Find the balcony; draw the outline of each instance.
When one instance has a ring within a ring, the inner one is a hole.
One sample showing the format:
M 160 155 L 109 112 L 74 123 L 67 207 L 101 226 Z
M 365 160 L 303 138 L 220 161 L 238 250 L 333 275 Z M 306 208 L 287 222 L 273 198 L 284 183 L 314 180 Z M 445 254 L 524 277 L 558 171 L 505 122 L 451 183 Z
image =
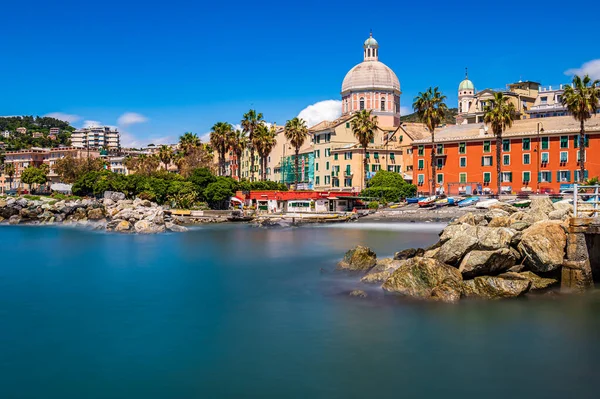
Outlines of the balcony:
M 353 172 L 350 170 L 345 170 L 344 172 L 344 176 L 347 177 L 351 177 L 353 176 Z

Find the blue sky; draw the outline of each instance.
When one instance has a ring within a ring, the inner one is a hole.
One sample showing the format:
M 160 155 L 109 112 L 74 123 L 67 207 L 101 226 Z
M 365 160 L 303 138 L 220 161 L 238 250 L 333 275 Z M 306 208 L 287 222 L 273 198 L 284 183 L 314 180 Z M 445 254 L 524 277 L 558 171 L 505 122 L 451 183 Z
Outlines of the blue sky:
M 455 106 L 457 88 L 466 66 L 477 89 L 496 88 L 520 79 L 540 81 L 544 86 L 570 82 L 567 70 L 576 69 L 600 76 L 600 46 L 597 42 L 597 27 L 586 17 L 598 14 L 600 7 L 596 1 L 578 1 L 575 9 L 563 2 L 513 1 L 462 1 L 460 7 L 446 1 L 414 2 L 357 2 L 353 1 L 251 2 L 196 2 L 173 0 L 166 2 L 111 0 L 99 2 L 22 0 L 2 4 L 3 21 L 0 42 L 0 115 L 68 115 L 77 128 L 90 121 L 117 126 L 124 132 L 124 142 L 137 145 L 173 141 L 186 130 L 205 135 L 216 121 L 239 123 L 243 113 L 252 107 L 264 113 L 266 120 L 282 124 L 314 103 L 308 117 L 335 116 L 337 104 L 328 100 L 339 100 L 340 85 L 347 71 L 362 60 L 362 44 L 371 29 L 380 46 L 380 60 L 393 69 L 399 77 L 403 92 L 401 102 L 405 111 L 416 94 L 435 84 L 448 96 L 449 105 Z M 579 37 L 587 40 L 571 42 Z

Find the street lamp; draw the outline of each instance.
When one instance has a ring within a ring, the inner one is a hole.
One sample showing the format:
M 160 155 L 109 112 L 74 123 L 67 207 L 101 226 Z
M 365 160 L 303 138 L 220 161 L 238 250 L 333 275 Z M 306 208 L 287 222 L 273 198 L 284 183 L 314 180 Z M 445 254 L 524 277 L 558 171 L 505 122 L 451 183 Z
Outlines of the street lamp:
M 541 165 L 540 152 L 541 148 L 540 143 L 541 142 L 540 133 L 544 133 L 543 123 L 541 122 L 537 122 L 537 139 L 538 137 L 537 144 L 537 192 L 539 195 L 540 191 L 540 163 Z

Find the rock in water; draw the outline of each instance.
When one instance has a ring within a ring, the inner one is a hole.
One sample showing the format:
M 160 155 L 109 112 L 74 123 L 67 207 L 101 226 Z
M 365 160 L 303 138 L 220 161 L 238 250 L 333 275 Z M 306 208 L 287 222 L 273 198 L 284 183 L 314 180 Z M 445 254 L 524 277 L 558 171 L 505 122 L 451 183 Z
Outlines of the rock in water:
M 528 292 L 532 284 L 529 280 L 503 278 L 499 276 L 495 277 L 489 276 L 481 276 L 471 280 L 465 280 L 462 285 L 464 296 L 471 297 L 479 297 L 489 299 L 497 299 L 518 297 Z
M 489 274 L 496 274 L 507 270 L 511 267 L 515 265 L 519 257 L 517 251 L 513 249 L 503 248 L 493 251 L 473 251 L 468 253 L 460 264 L 459 270 L 466 279 Z
M 516 279 L 527 280 L 532 283 L 530 290 L 540 290 L 545 289 L 549 287 L 558 283 L 558 280 L 550 278 L 544 278 L 537 275 L 529 271 L 519 273 L 509 272 L 500 275 L 499 277 L 510 279 Z
M 444 291 L 452 287 L 460 287 L 463 278 L 457 269 L 433 259 L 417 257 L 408 260 L 395 271 L 392 274 L 385 282 L 382 286 L 385 292 L 411 297 L 425 299 L 433 299 L 434 289 L 444 283 L 448 287 L 439 287 L 436 291 L 436 298 L 439 298 L 439 291 Z
M 130 223 L 128 221 L 122 220 L 118 222 L 114 228 L 114 231 L 124 233 L 131 232 L 132 227 Z
M 362 290 L 354 290 L 349 293 L 349 296 L 354 297 L 362 298 L 366 298 L 368 296 L 366 292 Z
M 103 208 L 92 208 L 94 209 L 90 209 L 87 214 L 88 219 L 93 220 L 99 220 L 103 218 L 104 218 L 104 213 L 102 209 Z
M 422 256 L 423 252 L 425 251 L 421 248 L 416 249 L 414 248 L 409 248 L 395 253 L 393 260 L 404 260 L 412 258 L 416 256 Z
M 166 222 L 165 225 L 166 229 L 173 232 L 187 232 L 188 230 L 188 228 L 187 227 L 178 225 L 171 222 Z
M 443 244 L 435 255 L 434 258 L 443 263 L 451 265 L 458 265 L 464 256 L 477 246 L 478 242 L 477 238 L 467 234 L 459 233 Z
M 554 270 L 562 266 L 567 238 L 564 229 L 560 223 L 547 221 L 549 222 L 539 222 L 524 230 L 522 238 L 518 248 L 525 257 L 527 265 L 535 272 L 546 272 Z
M 342 261 L 339 262 L 337 266 L 338 269 L 353 271 L 365 271 L 369 270 L 376 265 L 377 261 L 376 255 L 370 248 L 359 245 L 352 249 L 347 251 Z
M 165 226 L 152 223 L 151 221 L 145 220 L 141 220 L 137 222 L 136 222 L 134 226 L 136 232 L 142 234 L 152 234 L 161 233 L 165 231 Z
M 369 284 L 381 284 L 387 280 L 391 276 L 392 272 L 402 265 L 406 261 L 402 260 L 397 260 L 389 258 L 385 258 L 377 261 L 377 263 L 368 273 L 368 274 L 361 278 L 361 282 Z
M 455 282 L 451 280 L 446 280 L 439 285 L 433 288 L 431 294 L 431 298 L 434 300 L 443 302 L 448 303 L 455 303 L 459 301 L 461 297 L 462 293 L 462 287 L 460 283 Z
M 11 225 L 16 225 L 20 223 L 21 221 L 21 217 L 17 215 L 13 215 L 8 218 L 8 223 Z

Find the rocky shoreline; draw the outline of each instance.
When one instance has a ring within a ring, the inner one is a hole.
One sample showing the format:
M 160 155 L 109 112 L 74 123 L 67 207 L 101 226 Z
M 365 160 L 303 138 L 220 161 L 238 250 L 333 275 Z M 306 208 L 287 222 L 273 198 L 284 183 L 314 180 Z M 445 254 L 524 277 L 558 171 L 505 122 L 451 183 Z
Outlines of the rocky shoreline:
M 0 224 L 18 225 L 22 224 L 35 225 L 70 225 L 121 233 L 153 234 L 167 232 L 183 232 L 187 230 L 176 217 L 172 217 L 163 207 L 149 201 L 138 199 L 128 201 L 122 193 L 106 192 L 104 199 L 56 200 L 49 197 L 43 197 L 39 199 L 15 198 L 0 198 Z
M 565 203 L 554 203 L 545 197 L 532 200 L 530 208 L 525 211 L 504 203 L 493 204 L 486 213 L 467 213 L 454 220 L 441 232 L 439 241 L 427 249 L 411 248 L 396 253 L 394 258 L 378 259 L 376 254 L 368 248 L 359 246 L 348 251 L 341 262 L 337 265 L 338 269 L 360 274 L 362 284 L 378 284 L 384 293 L 413 298 L 454 303 L 466 297 L 475 297 L 489 299 L 513 298 L 536 292 L 543 292 L 559 283 L 567 242 L 567 221 L 572 215 L 572 205 Z

